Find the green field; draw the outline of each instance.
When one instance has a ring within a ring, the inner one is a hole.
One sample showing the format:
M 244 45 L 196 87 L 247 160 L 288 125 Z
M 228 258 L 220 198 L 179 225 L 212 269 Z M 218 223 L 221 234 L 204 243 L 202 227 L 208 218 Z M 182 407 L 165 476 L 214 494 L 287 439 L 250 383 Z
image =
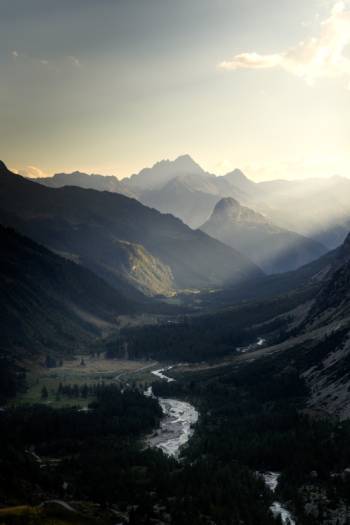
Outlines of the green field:
M 100 358 L 85 356 L 77 356 L 75 359 L 64 362 L 62 366 L 51 368 L 37 365 L 30 367 L 27 373 L 27 390 L 16 397 L 12 404 L 27 404 L 44 403 L 54 407 L 71 406 L 78 406 L 83 407 L 88 405 L 93 399 L 92 397 L 82 398 L 84 397 L 71 398 L 64 396 L 57 397 L 57 391 L 60 384 L 64 385 L 78 385 L 79 388 L 85 385 L 92 385 L 102 382 L 106 384 L 117 383 L 131 383 L 143 386 L 157 379 L 149 372 L 159 366 L 157 362 L 153 361 L 137 361 L 106 359 L 102 356 Z M 42 390 L 44 386 L 47 390 L 49 396 L 45 399 L 42 398 Z M 83 358 L 85 366 L 80 366 Z

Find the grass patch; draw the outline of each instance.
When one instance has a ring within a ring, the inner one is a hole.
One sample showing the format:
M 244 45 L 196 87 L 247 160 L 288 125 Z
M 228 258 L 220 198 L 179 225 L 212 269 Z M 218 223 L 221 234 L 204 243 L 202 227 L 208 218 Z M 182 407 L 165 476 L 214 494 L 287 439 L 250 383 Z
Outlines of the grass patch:
M 93 399 L 93 397 L 81 398 L 83 397 L 71 398 L 64 396 L 58 398 L 56 394 L 60 384 L 65 385 L 76 385 L 81 388 L 84 385 L 92 385 L 101 382 L 108 384 L 135 382 L 136 384 L 140 385 L 154 381 L 155 377 L 151 375 L 150 371 L 158 366 L 158 362 L 122 360 L 92 357 L 86 356 L 77 356 L 76 359 L 64 362 L 62 366 L 51 368 L 36 365 L 29 369 L 27 373 L 27 383 L 28 387 L 26 392 L 19 394 L 11 403 L 11 405 L 36 404 L 37 403 L 47 404 L 55 408 L 60 408 L 66 406 L 74 406 L 83 407 L 88 405 Z M 45 399 L 42 398 L 42 390 L 44 386 L 47 390 L 49 396 Z M 80 365 L 83 358 L 85 365 Z

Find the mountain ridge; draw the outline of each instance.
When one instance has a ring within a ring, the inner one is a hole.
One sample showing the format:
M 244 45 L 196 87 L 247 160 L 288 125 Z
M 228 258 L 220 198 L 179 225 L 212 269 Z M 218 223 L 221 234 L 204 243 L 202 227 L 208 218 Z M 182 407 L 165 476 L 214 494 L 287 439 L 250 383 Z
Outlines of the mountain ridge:
M 148 262 L 152 266 L 151 257 L 155 257 L 164 270 L 163 275 L 169 278 L 170 274 L 166 267 L 170 268 L 173 279 L 173 287 L 179 289 L 185 288 L 221 286 L 228 282 L 247 279 L 250 275 L 263 276 L 261 270 L 238 252 L 209 237 L 202 232 L 194 231 L 177 219 L 146 207 L 136 200 L 117 193 L 103 192 L 75 187 L 49 188 L 9 172 L 5 167 L 0 172 L 0 219 L 8 225 L 13 226 L 37 241 L 60 253 L 69 254 L 80 262 L 100 275 L 111 284 L 125 292 L 124 285 L 131 280 L 129 273 L 121 276 L 121 260 L 124 256 L 127 245 L 123 245 L 122 253 L 117 249 L 119 244 L 114 241 L 125 241 L 134 245 L 141 245 L 149 255 Z M 149 294 L 159 294 L 159 285 L 149 287 Z M 142 280 L 138 289 L 143 291 L 147 283 Z M 140 280 L 142 275 L 149 275 L 149 271 L 140 272 Z
M 254 209 L 268 217 L 269 221 L 280 227 L 297 233 L 320 243 L 332 250 L 342 244 L 350 228 L 350 205 L 346 196 L 350 191 L 350 179 L 338 176 L 323 178 L 285 180 L 281 179 L 257 182 L 251 180 L 238 168 L 224 175 L 217 176 L 204 170 L 187 153 L 174 160 L 162 160 L 152 166 L 118 182 L 118 188 L 109 188 L 104 176 L 100 176 L 100 184 L 95 189 L 114 191 L 136 198 L 146 205 L 165 213 L 171 213 L 193 228 L 198 228 L 209 218 L 217 201 L 224 197 L 232 197 L 238 200 L 241 204 Z M 77 177 L 64 183 L 86 187 L 95 187 L 94 179 L 87 175 L 80 184 Z M 45 181 L 35 179 L 38 183 L 50 185 L 55 183 L 50 179 Z
M 67 186 L 76 186 L 87 189 L 94 189 L 100 191 L 107 191 L 119 193 L 130 197 L 134 197 L 131 191 L 129 191 L 123 182 L 113 175 L 89 174 L 79 171 L 75 171 L 70 173 L 57 173 L 50 177 L 45 177 L 30 179 L 38 183 L 49 187 L 56 188 Z

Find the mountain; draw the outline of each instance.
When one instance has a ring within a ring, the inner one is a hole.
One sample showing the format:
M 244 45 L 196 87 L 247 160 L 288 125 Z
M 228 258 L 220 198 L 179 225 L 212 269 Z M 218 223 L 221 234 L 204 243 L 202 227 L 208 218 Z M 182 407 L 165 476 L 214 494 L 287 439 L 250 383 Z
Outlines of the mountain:
M 107 176 L 95 174 L 88 174 L 77 171 L 70 173 L 58 173 L 50 177 L 44 177 L 32 179 L 31 180 L 52 188 L 59 188 L 65 186 L 75 186 L 88 189 L 94 189 L 100 191 L 107 191 L 114 192 L 133 197 L 133 194 L 128 190 L 123 182 L 118 180 L 118 178 L 114 176 Z
M 236 169 L 231 172 L 227 173 L 227 174 L 216 178 L 221 179 L 229 183 L 233 187 L 238 189 L 245 194 L 247 199 L 256 194 L 258 190 L 258 184 L 250 180 L 240 169 Z
M 315 302 L 307 318 L 308 324 L 311 323 L 318 326 L 337 321 L 343 322 L 348 317 L 350 322 L 350 233 L 341 247 L 337 250 L 330 269 L 325 276 L 323 286 L 319 293 L 315 298 Z
M 265 216 L 245 206 L 241 206 L 239 202 L 232 198 L 223 198 L 217 203 L 211 216 L 200 228 L 206 233 L 243 253 L 257 264 L 266 272 L 270 274 L 294 270 L 318 258 L 327 251 L 322 245 L 295 233 L 281 228 L 269 222 Z
M 222 176 L 216 176 L 203 170 L 189 155 L 184 155 L 173 161 L 162 161 L 149 168 L 143 170 L 129 179 L 123 179 L 126 188 L 145 204 L 165 213 L 171 213 L 193 228 L 198 228 L 209 218 L 217 202 L 222 198 L 231 197 L 239 201 L 242 205 L 252 208 L 266 216 L 270 222 L 282 228 L 314 240 L 332 250 L 343 242 L 350 228 L 350 202 L 347 196 L 350 191 L 350 179 L 337 176 L 326 178 L 295 180 L 277 180 L 261 182 L 253 182 L 239 168 Z
M 165 213 L 171 213 L 193 228 L 197 228 L 207 220 L 215 205 L 222 196 L 232 196 L 244 203 L 248 198 L 244 188 L 243 175 L 238 169 L 227 177 L 219 177 L 204 171 L 188 154 L 171 161 L 161 161 L 152 168 L 144 170 L 129 179 L 123 179 L 123 182 L 128 189 L 137 193 L 139 200 L 144 204 Z
M 259 283 L 251 297 L 256 301 L 258 296 L 263 302 L 252 302 L 252 306 L 260 304 L 261 309 L 269 311 L 269 302 L 276 289 L 283 294 L 271 299 L 289 307 L 281 314 L 270 311 L 270 323 L 250 325 L 250 332 L 256 330 L 260 338 L 265 338 L 265 347 L 249 354 L 249 360 L 254 361 L 263 356 L 265 362 L 269 362 L 282 371 L 295 370 L 305 379 L 309 391 L 308 400 L 308 407 L 312 413 L 322 417 L 329 415 L 343 419 L 350 417 L 350 402 L 349 398 L 350 384 L 350 234 L 341 246 L 301 269 L 278 276 L 270 276 L 265 283 Z M 270 295 L 263 296 L 259 288 L 268 286 Z
M 46 187 L 9 172 L 3 163 L 0 167 L 0 220 L 3 224 L 11 226 L 60 254 L 82 264 L 101 276 L 116 288 L 130 295 L 135 288 L 150 295 L 171 293 L 178 289 L 220 287 L 228 283 L 241 282 L 250 278 L 263 276 L 262 271 L 238 252 L 201 232 L 192 230 L 177 219 L 146 207 L 138 201 L 116 193 L 95 191 L 68 186 L 56 189 Z
M 195 299 L 208 309 L 226 308 L 240 303 L 243 301 L 265 301 L 273 298 L 287 296 L 298 296 L 298 304 L 302 304 L 306 301 L 313 300 L 322 287 L 333 270 L 336 258 L 340 247 L 327 253 L 314 261 L 295 270 L 283 273 L 268 275 L 263 279 L 251 280 L 247 283 L 234 285 L 211 293 L 203 292 Z
M 72 353 L 94 341 L 101 333 L 112 330 L 116 323 L 116 317 L 121 314 L 133 314 L 141 310 L 141 306 L 128 300 L 116 290 L 109 286 L 101 279 L 88 270 L 51 252 L 42 246 L 10 229 L 0 226 L 0 303 L 2 320 L 1 327 L 0 355 L 14 354 L 28 359 L 30 355 L 53 350 L 60 352 Z
M 336 251 L 336 255 L 330 269 L 326 275 L 321 289 L 315 298 L 301 326 L 305 339 L 309 339 L 303 350 L 305 354 L 302 360 L 305 369 L 304 374 L 311 391 L 310 406 L 338 416 L 342 419 L 350 417 L 349 393 L 350 389 L 350 233 L 342 246 Z
M 217 176 L 204 170 L 188 155 L 183 155 L 174 160 L 164 160 L 157 163 L 152 167 L 143 169 L 139 173 L 120 181 L 116 177 L 97 175 L 89 175 L 78 172 L 70 174 L 59 173 L 54 176 L 34 181 L 51 187 L 74 186 L 118 193 L 137 198 L 144 204 L 165 213 L 171 213 L 193 228 L 198 228 L 209 219 L 217 202 L 222 198 L 230 197 L 266 216 L 270 223 L 313 240 L 332 250 L 343 242 L 350 228 L 350 203 L 347 197 L 350 191 L 350 179 L 337 176 L 326 178 L 299 180 L 279 180 L 256 182 L 249 179 L 239 168 L 221 176 Z
M 255 195 L 256 189 L 256 184 L 248 179 L 238 168 L 224 176 L 216 176 L 202 169 L 188 154 L 179 157 L 172 161 L 164 160 L 157 163 L 151 168 L 142 169 L 138 174 L 122 180 L 123 185 L 131 192 L 145 205 L 156 209 L 164 213 L 170 213 L 184 222 L 192 228 L 198 228 L 208 219 L 217 202 L 223 197 L 232 197 L 243 203 L 249 202 L 251 194 Z
M 179 175 L 188 174 L 205 174 L 204 170 L 188 155 L 182 155 L 173 161 L 165 160 L 158 162 L 151 168 L 144 168 L 137 174 L 132 175 L 129 179 L 125 178 L 122 182 L 131 190 L 139 194 L 143 191 L 158 189 L 163 186 L 168 182 Z
M 334 252 L 327 271 L 321 277 L 321 288 L 311 302 L 304 306 L 304 313 L 300 322 L 293 326 L 289 338 L 276 348 L 283 358 L 288 357 L 292 365 L 300 370 L 310 389 L 309 407 L 323 414 L 330 414 L 341 419 L 350 418 L 350 404 L 349 400 L 350 382 L 350 234 L 342 245 Z
M 194 189 L 189 185 L 185 177 L 178 177 L 168 182 L 162 189 L 150 191 L 144 191 L 140 197 L 140 201 L 147 206 L 154 208 L 163 213 L 170 213 L 176 217 L 180 218 L 184 223 L 194 228 L 203 223 L 208 216 L 208 210 L 212 210 L 219 198 L 218 196 Z

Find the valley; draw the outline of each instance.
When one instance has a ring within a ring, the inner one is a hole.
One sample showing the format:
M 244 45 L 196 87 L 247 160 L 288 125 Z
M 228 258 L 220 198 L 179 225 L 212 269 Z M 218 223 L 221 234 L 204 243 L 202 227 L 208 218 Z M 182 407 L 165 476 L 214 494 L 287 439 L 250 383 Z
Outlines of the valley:
M 350 318 L 348 287 L 350 252 L 349 238 L 330 252 L 315 241 L 302 240 L 315 250 L 310 257 L 295 263 L 289 245 L 280 248 L 290 266 L 268 267 L 252 255 L 239 244 L 239 237 L 253 246 L 261 243 L 271 255 L 276 233 L 289 239 L 289 233 L 231 198 L 219 202 L 219 241 L 172 218 L 150 209 L 113 189 L 106 191 L 65 186 L 48 188 L 17 176 L 2 166 L 0 181 L 0 215 L 5 226 L 0 227 L 3 324 L 0 371 L 2 375 L 0 423 L 7 430 L 1 435 L 0 516 L 5 523 L 48 525 L 52 519 L 63 525 L 74 523 L 91 524 L 156 525 L 266 524 L 335 525 L 334 515 L 346 525 L 348 498 L 350 371 L 348 361 Z M 133 181 L 135 194 L 139 177 L 150 177 L 155 185 L 163 164 L 155 172 L 147 171 Z M 167 164 L 169 184 L 174 175 L 172 162 Z M 79 199 L 74 211 L 69 200 Z M 297 256 L 303 251 L 294 243 Z M 85 183 L 85 176 L 72 175 Z
M 350 525 L 350 120 L 350 0 L 281 1 L 237 0 L 0 0 L 0 440 L 0 525 Z

